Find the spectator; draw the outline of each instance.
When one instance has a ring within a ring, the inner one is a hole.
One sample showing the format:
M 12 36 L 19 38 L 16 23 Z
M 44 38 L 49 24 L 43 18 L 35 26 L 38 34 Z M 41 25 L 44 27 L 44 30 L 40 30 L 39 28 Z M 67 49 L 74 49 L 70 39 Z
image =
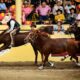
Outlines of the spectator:
M 30 2 L 25 2 L 23 8 L 22 7 L 23 17 L 23 22 L 25 22 L 27 20 L 31 20 L 32 16 L 32 12 L 33 10 L 29 3 Z
M 58 20 L 57 23 L 57 25 L 52 26 L 54 27 L 54 31 L 59 31 L 57 32 L 64 31 L 63 24 L 62 26 L 62 21 Z
M 59 9 L 62 10 L 63 14 L 64 12 L 64 10 L 62 4 L 61 6 L 61 1 L 57 1 L 57 2 L 54 6 L 52 10 L 53 15 L 54 15 L 58 14 L 55 12 Z
M 80 5 L 79 3 L 76 7 L 77 13 L 80 11 Z
M 70 9 L 73 8 L 75 9 L 75 5 L 74 4 L 73 6 L 71 1 L 67 1 L 65 6 L 65 10 L 68 16 L 69 13 L 70 15 Z
M 79 12 L 76 18 L 77 26 L 80 27 L 80 12 Z
M 40 1 L 45 2 L 52 7 L 54 6 L 55 2 L 55 0 L 42 0 Z
M 5 16 L 1 22 L 2 24 L 6 24 L 8 20 L 12 17 L 11 14 L 12 13 L 7 12 L 5 15 Z
M 76 5 L 80 4 L 80 0 L 74 0 L 76 4 Z
M 31 0 L 31 4 L 35 6 L 36 9 L 37 5 L 38 7 L 41 2 L 40 0 L 39 0 Z
M 40 21 L 48 20 L 49 19 L 49 15 L 51 11 L 51 8 L 45 3 L 47 2 L 42 2 L 42 4 L 40 6 L 36 8 L 36 12 L 40 17 Z
M 55 15 L 55 22 L 57 22 L 59 20 L 63 22 L 65 21 L 65 17 L 63 13 L 62 14 L 62 10 L 58 9 L 56 12 L 58 13 Z
M 1 11 L 6 12 L 7 7 L 6 6 L 6 5 L 3 0 L 1 0 L 0 3 L 0 12 L 3 12 Z
M 57 24 L 58 28 L 58 32 L 62 31 L 62 21 L 58 21 Z
M 7 8 L 9 9 L 11 5 L 15 5 L 15 0 L 6 0 L 5 3 Z
M 70 11 L 70 13 L 67 17 L 67 21 L 69 24 L 73 24 L 75 21 L 77 16 L 76 12 L 74 8 L 71 8 Z

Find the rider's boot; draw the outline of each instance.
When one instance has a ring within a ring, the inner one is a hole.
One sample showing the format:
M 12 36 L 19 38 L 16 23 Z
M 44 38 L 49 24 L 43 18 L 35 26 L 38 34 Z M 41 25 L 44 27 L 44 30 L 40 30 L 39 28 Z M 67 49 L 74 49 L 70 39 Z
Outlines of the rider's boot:
M 11 45 L 10 43 L 9 47 L 13 47 L 14 45 L 14 41 L 12 33 L 10 36 L 11 36 Z

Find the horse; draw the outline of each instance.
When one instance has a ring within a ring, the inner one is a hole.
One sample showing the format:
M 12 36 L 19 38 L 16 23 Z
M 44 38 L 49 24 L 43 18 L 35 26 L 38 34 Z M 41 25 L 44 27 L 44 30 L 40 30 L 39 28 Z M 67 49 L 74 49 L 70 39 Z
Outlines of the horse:
M 53 30 L 54 30 L 52 25 L 48 25 L 46 26 L 41 26 L 38 30 L 42 31 L 40 32 L 45 32 L 49 34 L 53 34 Z M 32 28 L 36 28 L 37 27 L 36 24 L 33 23 L 30 27 Z
M 0 44 L 4 44 L 1 48 L 0 46 L 0 51 L 5 50 L 11 47 L 9 47 L 9 46 L 11 42 L 10 34 L 9 33 L 5 34 L 6 30 L 4 30 L 0 35 Z M 12 47 L 16 47 L 26 44 L 24 40 L 29 33 L 30 32 L 26 32 L 22 33 L 19 33 L 17 34 L 13 37 L 14 41 L 14 46 Z M 35 65 L 37 65 L 37 61 L 38 51 L 34 44 L 31 43 L 32 46 L 35 54 Z
M 38 49 L 40 53 L 44 56 L 42 64 L 43 65 L 38 68 L 42 69 L 43 69 L 43 68 L 48 61 L 48 58 L 51 53 L 54 54 L 59 54 L 64 52 L 68 52 L 68 55 L 73 57 L 76 61 L 77 64 L 79 64 L 78 57 L 75 55 L 77 54 L 79 50 L 78 49 L 78 42 L 72 39 L 60 38 L 61 39 L 57 38 L 59 39 L 53 39 L 49 37 L 46 33 L 41 32 L 37 30 L 33 30 L 35 31 L 30 32 L 26 38 L 25 39 L 26 42 L 29 42 L 35 44 L 35 45 Z M 53 64 L 50 65 L 53 66 Z
M 44 26 L 46 27 L 43 26 L 39 29 L 40 31 L 45 32 L 49 34 L 53 34 L 54 28 L 53 30 L 53 26 L 49 25 L 51 26 L 47 25 L 49 26 Z
M 65 34 L 74 34 L 75 38 L 75 40 L 76 40 L 80 41 L 80 27 L 74 26 L 72 26 L 68 28 L 65 32 Z

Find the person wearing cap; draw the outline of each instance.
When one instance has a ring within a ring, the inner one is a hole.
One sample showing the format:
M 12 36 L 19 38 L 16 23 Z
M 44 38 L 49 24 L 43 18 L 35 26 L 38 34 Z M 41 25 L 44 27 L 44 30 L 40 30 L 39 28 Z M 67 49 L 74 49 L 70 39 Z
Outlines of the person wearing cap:
M 16 20 L 12 18 L 11 13 L 7 13 L 3 20 L 0 22 L 3 24 L 7 24 L 9 28 L 7 30 L 5 33 L 5 34 L 10 33 L 11 41 L 10 47 L 14 46 L 14 44 L 13 35 L 17 34 L 20 30 L 20 25 Z
M 65 21 L 65 17 L 63 13 L 62 14 L 62 10 L 58 9 L 56 12 L 58 13 L 55 15 L 55 22 L 59 21 L 58 20 L 58 19 L 63 22 Z
M 74 23 L 69 25 L 71 26 L 69 27 L 80 27 L 80 14 L 78 14 Z
M 57 0 L 56 1 L 56 3 L 52 9 L 52 12 L 54 16 L 58 13 L 56 12 L 58 9 L 62 10 L 62 13 L 64 13 L 64 9 L 61 3 L 61 1 Z
M 73 8 L 75 9 L 77 7 L 73 4 L 72 4 L 71 0 L 67 0 L 65 5 L 64 8 L 66 13 L 66 17 L 69 13 L 70 15 L 70 9 Z
M 70 13 L 66 18 L 66 22 L 70 24 L 73 24 L 75 21 L 77 16 L 76 12 L 77 11 L 73 8 L 70 9 Z

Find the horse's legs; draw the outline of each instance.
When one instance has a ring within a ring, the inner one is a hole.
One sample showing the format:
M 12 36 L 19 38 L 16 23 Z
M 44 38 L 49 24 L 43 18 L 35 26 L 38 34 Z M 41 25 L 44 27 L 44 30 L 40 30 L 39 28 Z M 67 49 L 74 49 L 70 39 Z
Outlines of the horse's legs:
M 72 58 L 73 58 L 71 55 L 70 59 L 72 62 Z
M 72 59 L 73 57 L 76 61 L 76 65 L 79 66 L 80 66 L 80 64 L 78 60 L 78 57 L 75 55 L 71 56 Z
M 75 53 L 74 55 L 73 53 L 73 56 L 72 54 L 70 59 L 71 61 L 73 57 L 76 61 L 76 63 L 79 63 L 78 58 Z
M 38 57 L 38 53 L 37 50 L 34 50 L 35 54 L 35 65 L 39 64 L 38 63 L 37 61 Z
M 49 53 L 46 58 L 45 57 L 46 61 L 45 64 L 49 66 L 52 67 L 54 66 L 54 63 L 48 61 Z M 48 64 L 46 64 L 46 63 L 47 63 Z
M 61 57 L 61 61 L 64 61 L 67 57 L 68 59 L 69 55 L 64 56 L 62 59 Z
M 35 55 L 35 63 L 33 64 L 37 65 L 37 61 L 38 53 L 37 49 L 34 47 L 34 44 L 33 46 L 32 44 Z
M 43 65 L 45 66 L 46 62 L 48 62 L 48 60 L 49 54 L 46 54 L 45 57 Z
M 44 56 L 41 52 L 41 54 L 42 64 L 44 61 Z
M 42 64 L 39 68 L 40 70 L 44 68 L 45 65 L 48 60 L 49 54 L 41 54 L 42 58 L 43 56 Z
M 0 46 L 0 51 L 7 49 L 9 45 L 8 44 L 4 44 L 1 48 Z

